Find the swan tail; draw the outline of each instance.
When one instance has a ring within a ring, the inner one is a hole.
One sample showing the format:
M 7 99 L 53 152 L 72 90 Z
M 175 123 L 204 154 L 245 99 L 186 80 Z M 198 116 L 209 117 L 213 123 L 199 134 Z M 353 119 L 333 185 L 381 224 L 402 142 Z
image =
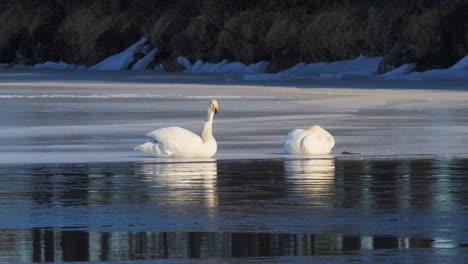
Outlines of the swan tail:
M 150 142 L 147 142 L 145 143 L 134 147 L 134 150 L 139 151 L 141 151 L 149 154 L 154 155 L 153 151 L 154 147 L 154 143 Z
M 147 142 L 138 146 L 134 147 L 134 150 L 139 151 L 141 151 L 154 156 L 157 157 L 170 157 L 172 154 L 173 153 L 168 150 L 162 151 L 161 147 L 159 144 L 155 143 L 157 141 L 153 141 L 151 142 Z

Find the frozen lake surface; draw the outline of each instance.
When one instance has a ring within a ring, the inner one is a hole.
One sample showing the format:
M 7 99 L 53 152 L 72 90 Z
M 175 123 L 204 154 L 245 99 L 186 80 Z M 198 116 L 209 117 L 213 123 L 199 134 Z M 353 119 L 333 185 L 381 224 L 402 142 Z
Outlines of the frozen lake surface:
M 468 256 L 468 177 L 468 84 L 458 80 L 406 81 L 374 80 L 329 81 L 305 80 L 248 83 L 235 75 L 204 75 L 109 72 L 0 71 L 0 212 L 0 262 L 58 262 L 91 261 L 101 262 L 220 263 L 254 262 L 259 263 L 304 263 L 317 262 L 340 263 L 463 263 Z M 168 126 L 181 126 L 195 132 L 201 131 L 208 101 L 217 98 L 221 109 L 214 122 L 214 134 L 218 142 L 218 151 L 213 159 L 194 160 L 176 159 L 156 159 L 132 150 L 134 146 L 146 142 L 146 132 Z M 308 158 L 283 154 L 282 143 L 285 136 L 293 128 L 305 128 L 316 123 L 335 135 L 336 146 L 330 155 Z M 341 155 L 343 151 L 361 153 L 353 156 Z
M 0 163 L 83 162 L 136 161 L 153 160 L 141 152 L 133 151 L 133 147 L 147 140 L 145 134 L 155 129 L 170 126 L 180 126 L 198 133 L 202 128 L 209 99 L 216 98 L 220 105 L 220 114 L 216 115 L 214 123 L 214 133 L 219 145 L 215 159 L 283 158 L 282 142 L 289 131 L 295 128 L 306 128 L 317 123 L 335 135 L 336 145 L 331 154 L 338 157 L 342 151 L 358 152 L 363 156 L 426 155 L 463 155 L 468 153 L 468 101 L 468 84 L 456 80 L 439 82 L 367 80 L 347 81 L 307 81 L 261 83 L 254 85 L 222 75 L 152 74 L 125 72 L 117 73 L 73 72 L 24 72 L 6 71 L 0 73 Z M 417 90 L 424 88 L 432 90 Z

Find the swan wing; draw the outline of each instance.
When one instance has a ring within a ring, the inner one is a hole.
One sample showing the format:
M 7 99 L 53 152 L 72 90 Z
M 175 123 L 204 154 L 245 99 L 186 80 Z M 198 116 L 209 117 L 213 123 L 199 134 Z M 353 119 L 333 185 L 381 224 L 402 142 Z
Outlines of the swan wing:
M 203 142 L 201 137 L 188 130 L 178 127 L 169 127 L 165 128 L 162 128 L 151 132 L 146 135 L 154 139 L 155 143 L 159 148 L 161 153 L 168 157 L 182 154 L 186 153 L 191 152 L 195 149 L 199 148 Z
M 327 131 L 319 126 L 313 126 L 306 134 L 303 138 L 301 142 L 301 147 L 305 154 L 329 154 L 332 148 L 334 147 L 335 143 L 333 136 Z
M 307 131 L 303 129 L 295 129 L 288 133 L 283 145 L 284 149 L 287 153 L 294 154 L 303 154 L 303 151 L 301 145 L 302 140 L 306 134 Z
M 319 126 L 314 126 L 308 130 L 300 129 L 295 129 L 290 132 L 286 138 L 284 145 L 284 149 L 287 153 L 294 154 L 304 155 L 319 154 L 328 154 L 334 146 L 335 142 L 333 136 L 327 131 Z

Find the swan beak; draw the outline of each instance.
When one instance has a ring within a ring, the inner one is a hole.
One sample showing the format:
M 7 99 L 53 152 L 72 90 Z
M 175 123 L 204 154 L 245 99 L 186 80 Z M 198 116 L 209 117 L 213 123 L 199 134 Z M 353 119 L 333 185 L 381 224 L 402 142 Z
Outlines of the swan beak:
M 217 112 L 218 114 L 218 106 L 216 105 L 212 105 L 212 109 L 216 115 Z

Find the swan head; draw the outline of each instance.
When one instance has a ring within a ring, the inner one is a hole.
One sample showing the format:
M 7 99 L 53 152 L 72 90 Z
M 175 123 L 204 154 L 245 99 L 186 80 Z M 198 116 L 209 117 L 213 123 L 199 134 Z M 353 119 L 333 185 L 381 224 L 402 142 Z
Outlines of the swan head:
M 210 102 L 210 106 L 211 112 L 212 110 L 215 114 L 218 113 L 218 101 L 216 99 L 212 99 Z
M 317 125 L 314 125 L 308 128 L 305 129 L 308 131 L 313 131 L 311 130 L 321 129 L 321 127 Z

